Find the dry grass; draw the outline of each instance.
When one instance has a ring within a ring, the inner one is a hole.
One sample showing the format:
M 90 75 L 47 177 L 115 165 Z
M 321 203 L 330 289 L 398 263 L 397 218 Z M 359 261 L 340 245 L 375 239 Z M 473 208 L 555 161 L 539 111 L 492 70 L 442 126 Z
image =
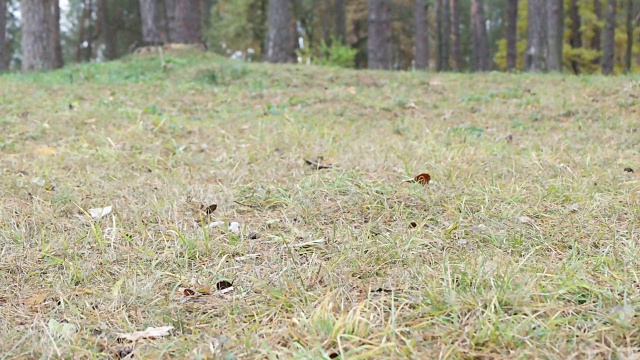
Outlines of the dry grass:
M 72 68 L 46 75 L 11 75 L 0 78 L 0 287 L 0 354 L 7 358 L 100 358 L 134 354 L 136 358 L 447 358 L 638 358 L 640 354 L 640 273 L 639 180 L 624 167 L 639 167 L 638 79 L 491 74 L 475 75 L 359 72 L 320 68 L 240 64 L 207 55 L 168 58 L 167 70 L 154 57 Z M 168 337 L 131 344 L 117 340 L 119 334 L 167 324 L 176 328 Z M 334 168 L 314 171 L 302 159 L 321 156 Z M 113 205 L 114 213 L 93 222 L 87 209 Z M 424 171 L 433 178 L 427 187 L 402 181 Z M 221 280 L 233 281 L 233 289 L 220 292 L 214 286 Z M 226 230 L 230 221 L 241 223 L 238 236 Z M 219 205 L 211 215 L 199 213 L 200 206 Z M 201 225 L 224 220 L 223 227 L 207 229 Z M 183 287 L 206 294 L 185 297 Z

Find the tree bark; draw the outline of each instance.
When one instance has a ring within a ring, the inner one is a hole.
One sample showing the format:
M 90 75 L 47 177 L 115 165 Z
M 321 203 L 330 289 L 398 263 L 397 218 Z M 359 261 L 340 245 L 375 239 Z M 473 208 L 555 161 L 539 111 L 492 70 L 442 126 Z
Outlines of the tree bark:
M 443 29 L 442 33 L 443 39 L 443 43 L 442 47 L 443 53 L 443 70 L 448 71 L 451 69 L 450 62 L 451 32 L 451 25 L 450 4 L 449 0 L 443 0 L 442 7 L 442 23 Z
M 564 19 L 563 0 L 547 0 L 547 32 L 548 50 L 546 62 L 547 62 L 547 69 L 550 71 L 562 72 L 562 59 L 564 31 Z
M 174 2 L 175 7 L 174 11 L 176 24 L 175 35 L 171 40 L 178 43 L 194 44 L 202 42 L 200 8 L 199 0 L 181 0 Z
M 506 8 L 507 28 L 506 41 L 507 39 L 507 70 L 515 69 L 517 65 L 517 30 L 518 8 L 518 0 L 507 0 Z
M 53 52 L 53 68 L 58 69 L 64 66 L 64 61 L 62 58 L 62 44 L 60 41 L 60 0 L 53 0 L 51 3 L 51 15 L 49 23 L 49 33 L 51 44 L 51 48 Z
M 459 14 L 459 7 L 460 3 L 456 0 L 450 0 L 451 24 L 451 30 L 452 46 L 451 51 L 452 59 L 454 64 L 454 68 L 459 71 L 462 69 L 461 50 L 461 46 L 460 35 L 461 37 Z
M 336 35 L 337 39 L 343 43 L 346 44 L 347 35 L 346 30 L 346 17 L 345 0 L 336 0 L 335 3 L 336 28 Z
M 0 72 L 3 72 L 7 70 L 8 61 L 6 41 L 6 33 L 7 11 L 7 5 L 6 0 L 0 0 Z
M 547 44 L 547 18 L 545 0 L 528 0 L 528 34 L 527 47 L 525 55 L 525 70 L 532 72 L 546 71 L 546 56 L 548 51 Z
M 140 11 L 142 27 L 143 41 L 150 43 L 159 43 L 161 40 L 159 22 L 161 17 L 160 14 L 160 7 L 156 0 L 140 0 Z
M 616 0 L 607 0 L 607 6 L 605 18 L 605 22 L 604 41 L 602 61 L 601 65 L 602 73 L 605 75 L 609 75 L 613 72 L 614 64 L 614 49 L 616 18 Z
M 21 0 L 22 30 L 22 47 L 23 53 L 22 66 L 23 70 L 27 71 L 51 69 L 55 67 L 56 63 L 54 58 L 55 52 L 52 42 L 51 30 L 53 13 L 52 10 L 53 0 Z
M 581 48 L 582 46 L 581 22 L 581 18 L 579 12 L 578 0 L 571 0 L 570 13 L 569 15 L 571 20 L 571 36 L 569 42 L 570 46 L 574 49 Z M 580 72 L 578 61 L 572 60 L 571 64 L 574 74 L 578 75 Z
M 292 11 L 289 0 L 269 0 L 267 14 L 267 21 L 268 25 L 267 36 L 265 44 L 265 57 L 266 61 L 274 63 L 281 63 L 292 62 L 295 56 L 293 44 L 294 38 L 292 31 Z
M 634 1 L 636 0 L 627 0 L 627 14 L 626 21 L 627 43 L 625 57 L 625 72 L 630 74 L 631 70 L 631 64 L 633 52 L 633 33 L 634 29 L 633 24 L 633 19 L 635 10 Z
M 105 47 L 103 55 L 108 60 L 114 60 L 117 56 L 115 33 L 111 19 L 109 6 L 108 5 L 108 0 L 99 0 L 98 5 L 98 16 L 101 21 L 101 28 L 102 26 L 101 34 Z
M 176 0 L 165 0 L 164 5 L 165 3 L 166 21 L 166 29 L 165 29 L 167 36 L 167 42 L 176 42 L 175 38 L 178 31 L 178 25 L 176 15 Z
M 414 39 L 415 41 L 415 65 L 416 69 L 426 69 L 428 66 L 429 55 L 428 36 L 428 2 L 424 0 L 416 0 L 415 19 L 415 27 L 416 31 Z
M 601 35 L 602 31 L 599 25 L 594 28 L 594 35 L 591 41 L 591 48 L 600 51 L 601 49 L 601 42 L 602 40 Z M 594 0 L 593 7 L 594 5 L 594 13 L 598 21 L 602 20 L 602 5 L 601 0 Z
M 486 19 L 484 13 L 484 9 L 482 0 L 472 0 L 472 21 L 473 43 L 473 70 L 482 72 L 485 71 L 489 71 L 491 66 L 490 60 L 488 36 L 486 26 Z
M 369 0 L 368 5 L 368 69 L 391 69 L 391 33 L 390 10 L 390 0 Z

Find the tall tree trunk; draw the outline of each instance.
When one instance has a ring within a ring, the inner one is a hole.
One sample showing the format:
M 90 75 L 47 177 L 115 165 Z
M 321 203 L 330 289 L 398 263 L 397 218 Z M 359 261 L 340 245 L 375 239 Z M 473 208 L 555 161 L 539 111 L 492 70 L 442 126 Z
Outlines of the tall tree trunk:
M 631 63 L 633 52 L 633 33 L 634 29 L 633 24 L 633 19 L 635 10 L 634 3 L 635 0 L 627 0 L 627 11 L 626 24 L 627 40 L 627 44 L 625 58 L 625 72 L 628 73 L 631 71 Z
M 424 69 L 428 67 L 429 54 L 428 37 L 428 2 L 424 0 L 416 0 L 415 19 L 415 27 L 416 31 L 414 39 L 415 41 L 415 65 L 416 69 Z
M 517 30 L 518 8 L 518 0 L 507 0 L 506 8 L 507 28 L 506 41 L 507 39 L 507 70 L 515 69 L 517 65 Z
M 140 11 L 142 27 L 143 41 L 150 43 L 159 43 L 161 40 L 159 24 L 160 18 L 160 7 L 156 0 L 140 0 Z
M 547 32 L 548 50 L 546 62 L 548 71 L 553 71 L 562 72 L 562 59 L 564 32 L 564 11 L 563 0 L 547 0 Z
M 292 11 L 289 0 L 270 0 L 268 4 L 267 17 L 268 29 L 265 44 L 265 60 L 269 62 L 276 63 L 292 62 L 294 58 L 294 49 L 293 45 L 294 37 L 292 33 Z
M 214 0 L 201 0 L 201 28 L 203 29 L 202 33 L 206 33 L 206 31 L 210 28 L 211 22 L 211 11 L 214 4 Z
M 346 17 L 345 0 L 335 0 L 335 8 L 336 30 L 336 35 L 338 40 L 345 44 L 347 40 L 346 23 Z
M 113 27 L 112 18 L 110 14 L 110 10 L 108 4 L 108 0 L 98 0 L 98 16 L 101 21 L 101 33 L 104 45 L 105 45 L 104 54 L 105 59 L 112 60 L 116 58 L 117 54 L 115 32 Z
M 570 12 L 569 14 L 571 21 L 571 36 L 569 42 L 573 50 L 574 49 L 582 48 L 581 20 L 579 9 L 578 0 L 571 0 Z M 579 65 L 577 61 L 572 60 L 571 65 L 574 72 L 577 76 L 580 72 Z
M 391 33 L 390 10 L 390 0 L 369 0 L 368 5 L 368 69 L 391 69 Z
M 64 64 L 63 63 L 63 59 L 61 42 L 60 37 L 60 11 L 59 0 L 54 0 L 51 2 L 50 15 L 48 18 L 48 30 L 50 38 L 50 50 L 54 53 L 51 55 L 53 60 L 52 67 L 55 68 L 62 68 Z
M 21 0 L 22 30 L 22 46 L 23 54 L 22 68 L 26 71 L 50 69 L 55 68 L 55 62 L 50 33 L 51 28 L 49 24 L 51 23 L 53 0 Z
M 443 29 L 442 33 L 443 37 L 443 44 L 442 48 L 443 52 L 443 70 L 448 71 L 451 69 L 450 62 L 451 26 L 450 4 L 449 0 L 443 0 L 442 7 L 442 23 Z
M 174 10 L 176 25 L 177 25 L 174 38 L 171 40 L 178 43 L 196 44 L 201 42 L 201 28 L 200 7 L 199 0 L 181 0 L 179 1 L 175 1 L 175 10 Z
M 179 27 L 176 16 L 176 2 L 180 0 L 164 0 L 166 16 L 166 30 L 167 38 L 168 42 L 176 42 L 176 35 L 178 31 L 178 27 Z
M 89 16 L 89 8 L 87 0 L 82 0 L 82 11 L 80 19 L 78 26 L 79 27 L 78 32 L 78 41 L 76 49 L 76 62 L 82 62 L 83 58 L 83 51 L 85 39 L 85 33 Z
M 613 72 L 614 64 L 614 50 L 616 18 L 616 0 L 607 0 L 607 6 L 605 18 L 604 44 L 603 49 L 603 54 L 601 66 L 603 75 L 608 75 Z
M 591 48 L 600 51 L 601 49 L 601 35 L 602 29 L 601 31 L 601 26 L 597 25 L 594 29 L 594 33 L 593 37 L 591 41 Z M 602 21 L 602 5 L 601 0 L 594 0 L 593 5 L 594 9 L 594 13 L 598 21 Z M 598 61 L 599 64 L 599 58 Z
M 8 66 L 7 58 L 8 58 L 6 50 L 7 50 L 6 41 L 6 31 L 7 9 L 7 5 L 6 0 L 0 0 L 0 72 L 3 72 L 7 70 L 7 64 Z
M 484 8 L 482 0 L 472 0 L 472 21 L 473 43 L 473 71 L 490 71 L 490 60 L 488 36 L 486 26 L 486 19 L 484 13 Z
M 527 47 L 525 55 L 525 70 L 531 72 L 546 71 L 546 56 L 548 51 L 547 44 L 547 18 L 545 0 L 528 0 L 528 34 Z
M 461 33 L 460 29 L 459 10 L 460 4 L 458 0 L 450 0 L 451 22 L 451 26 L 452 48 L 451 50 L 454 67 L 458 71 L 462 69 L 461 50 L 461 43 L 460 39 Z

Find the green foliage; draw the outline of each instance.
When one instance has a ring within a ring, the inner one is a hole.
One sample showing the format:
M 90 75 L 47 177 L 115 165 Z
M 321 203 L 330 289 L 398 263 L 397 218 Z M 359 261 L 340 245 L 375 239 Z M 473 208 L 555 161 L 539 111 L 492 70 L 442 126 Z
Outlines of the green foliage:
M 212 49 L 220 54 L 231 55 L 238 52 L 241 53 L 244 60 L 250 61 L 255 58 L 260 59 L 262 51 L 262 47 L 266 34 L 266 4 L 266 0 L 219 0 L 215 5 L 212 11 L 211 26 L 206 35 L 209 43 Z
M 318 65 L 325 66 L 333 66 L 345 68 L 351 68 L 355 67 L 355 57 L 359 51 L 344 44 L 332 36 L 331 39 L 331 44 L 329 45 L 323 40 L 320 42 L 319 55 L 313 58 L 313 62 Z

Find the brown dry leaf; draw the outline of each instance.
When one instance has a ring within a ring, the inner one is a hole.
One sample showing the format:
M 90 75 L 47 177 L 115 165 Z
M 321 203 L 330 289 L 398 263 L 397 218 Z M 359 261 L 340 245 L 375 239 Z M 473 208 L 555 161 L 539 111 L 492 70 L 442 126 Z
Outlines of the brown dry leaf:
M 25 299 L 23 303 L 29 306 L 37 306 L 44 302 L 46 298 L 46 294 L 42 293 L 41 294 L 37 294 Z
M 172 326 L 164 326 L 160 327 L 149 327 L 143 331 L 138 331 L 131 333 L 124 333 L 118 334 L 118 339 L 123 339 L 134 342 L 141 339 L 153 339 L 170 335 L 170 332 L 175 328 Z
M 217 204 L 212 204 L 211 205 L 204 207 L 206 206 L 202 205 L 201 208 L 204 213 L 204 214 L 209 215 L 213 213 L 217 208 Z
M 54 147 L 38 147 L 34 149 L 34 151 L 35 153 L 40 156 L 52 156 L 56 154 L 57 149 Z
M 349 86 L 347 89 L 348 92 L 352 94 L 356 94 L 356 92 L 357 92 L 355 87 L 353 86 Z
M 534 225 L 535 224 L 533 219 L 527 216 L 522 216 L 518 218 L 521 223 L 530 224 Z
M 184 289 L 183 290 L 183 295 L 186 296 L 191 296 L 195 295 L 195 291 L 191 289 L 187 288 L 186 288 Z
M 211 286 L 207 284 L 203 285 L 198 288 L 198 292 L 201 294 L 206 295 L 210 295 L 211 293 Z
M 431 178 L 431 176 L 427 173 L 423 173 L 416 176 L 412 179 L 407 180 L 404 182 L 417 183 L 418 183 L 422 185 L 426 185 L 430 182 Z
M 304 159 L 306 165 L 307 165 L 316 170 L 324 169 L 328 169 L 332 168 L 332 164 L 325 164 L 321 163 L 322 159 L 323 158 L 319 158 L 316 160 L 308 159 Z
M 625 168 L 624 169 L 625 172 L 633 173 L 634 171 L 631 167 L 627 167 Z
M 216 289 L 220 291 L 224 290 L 233 286 L 234 285 L 230 282 L 225 280 L 223 280 L 216 283 Z

